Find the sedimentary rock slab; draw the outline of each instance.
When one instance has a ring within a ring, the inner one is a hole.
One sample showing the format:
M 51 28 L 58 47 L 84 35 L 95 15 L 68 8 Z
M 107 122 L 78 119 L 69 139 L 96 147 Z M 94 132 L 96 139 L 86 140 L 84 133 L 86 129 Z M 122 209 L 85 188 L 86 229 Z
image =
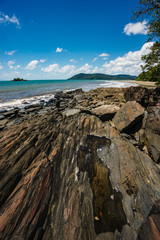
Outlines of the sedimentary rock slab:
M 121 108 L 115 105 L 102 105 L 102 106 L 95 108 L 91 110 L 91 113 L 98 116 L 102 119 L 107 120 L 111 120 L 114 116 L 116 112 Z
M 130 101 L 126 103 L 125 103 L 116 114 L 113 119 L 113 123 L 114 123 L 116 128 L 121 132 L 125 132 L 129 129 L 135 126 L 143 117 L 144 113 L 144 109 L 141 105 L 134 101 Z

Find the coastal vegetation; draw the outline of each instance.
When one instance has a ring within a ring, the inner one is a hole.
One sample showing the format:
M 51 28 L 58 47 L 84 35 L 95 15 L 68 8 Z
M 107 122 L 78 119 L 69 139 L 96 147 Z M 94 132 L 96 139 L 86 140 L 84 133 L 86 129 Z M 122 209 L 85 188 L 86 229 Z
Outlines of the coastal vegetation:
M 72 77 L 68 79 L 71 80 L 79 80 L 83 79 L 94 80 L 135 80 L 136 78 L 136 76 L 126 75 L 118 74 L 120 75 L 108 75 L 99 73 L 91 74 L 80 73 L 80 74 L 75 75 Z
M 15 78 L 11 81 L 28 81 L 22 78 Z
M 137 11 L 134 12 L 134 16 L 133 19 L 135 20 L 140 17 L 142 21 L 146 17 L 148 21 L 148 37 L 149 35 L 148 41 L 152 40 L 156 40 L 150 48 L 151 52 L 148 54 L 141 57 L 145 64 L 142 66 L 142 73 L 138 76 L 137 80 L 142 81 L 152 81 L 158 83 L 156 84 L 160 84 L 160 4 L 159 0 L 140 0 L 140 3 Z

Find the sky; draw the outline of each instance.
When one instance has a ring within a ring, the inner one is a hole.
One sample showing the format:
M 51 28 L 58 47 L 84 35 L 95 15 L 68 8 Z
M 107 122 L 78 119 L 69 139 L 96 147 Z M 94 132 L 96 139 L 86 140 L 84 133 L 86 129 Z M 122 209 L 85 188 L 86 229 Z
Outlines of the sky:
M 65 79 L 79 73 L 90 73 L 123 74 L 138 75 L 141 71 L 140 65 L 142 65 L 141 56 L 150 52 L 148 48 L 154 43 L 146 43 L 147 39 L 147 20 L 145 19 L 141 22 L 138 20 L 134 22 L 132 20 L 133 14 L 132 10 L 136 10 L 140 0 L 114 0 L 110 1 L 106 0 L 29 0 L 0 0 L 0 80 L 11 80 L 15 77 L 21 77 L 28 80 L 41 79 Z

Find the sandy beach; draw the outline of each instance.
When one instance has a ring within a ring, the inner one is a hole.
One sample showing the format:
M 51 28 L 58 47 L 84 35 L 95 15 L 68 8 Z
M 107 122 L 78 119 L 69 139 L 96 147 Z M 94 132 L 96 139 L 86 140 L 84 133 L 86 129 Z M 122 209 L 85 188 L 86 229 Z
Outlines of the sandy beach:
M 125 80 L 122 82 L 127 82 L 136 84 L 140 86 L 148 88 L 152 88 L 156 87 L 156 82 L 142 81 L 137 81 L 133 80 L 125 81 Z

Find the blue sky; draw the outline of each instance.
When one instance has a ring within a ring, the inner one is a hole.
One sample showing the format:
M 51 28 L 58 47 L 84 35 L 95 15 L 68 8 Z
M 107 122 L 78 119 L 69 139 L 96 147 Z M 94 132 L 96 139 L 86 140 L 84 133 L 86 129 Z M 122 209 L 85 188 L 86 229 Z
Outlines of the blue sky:
M 139 22 L 132 22 L 132 9 L 136 10 L 139 0 L 125 0 L 121 1 L 117 0 L 112 1 L 102 0 L 90 1 L 92 0 L 33 0 L 0 0 L 0 80 L 10 80 L 14 77 L 22 77 L 28 79 L 64 79 L 81 72 L 91 73 L 98 72 L 109 74 L 129 74 L 136 75 L 141 72 L 141 56 L 149 52 L 148 47 L 150 43 L 145 43 L 147 39 L 147 21 Z

